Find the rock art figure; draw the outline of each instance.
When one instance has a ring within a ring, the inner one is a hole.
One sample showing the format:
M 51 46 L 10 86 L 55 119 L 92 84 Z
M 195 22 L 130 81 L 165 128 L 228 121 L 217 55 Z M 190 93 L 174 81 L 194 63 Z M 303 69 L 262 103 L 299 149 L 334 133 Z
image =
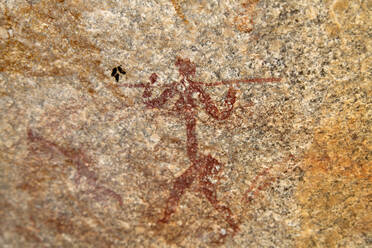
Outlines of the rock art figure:
M 95 199 L 99 200 L 103 199 L 107 197 L 111 198 L 117 201 L 122 208 L 123 204 L 123 201 L 120 195 L 111 189 L 107 187 L 100 184 L 98 176 L 94 171 L 90 169 L 88 165 L 92 164 L 92 160 L 81 151 L 82 150 L 76 149 L 66 148 L 54 142 L 50 141 L 46 139 L 42 136 L 38 134 L 32 129 L 28 129 L 27 134 L 27 139 L 30 144 L 30 151 L 36 154 L 36 150 L 43 151 L 48 153 L 52 155 L 57 154 L 62 155 L 70 161 L 73 166 L 77 169 L 77 175 L 75 179 L 76 185 L 80 184 L 80 179 L 84 177 L 90 189 L 84 193 L 95 194 Z
M 162 218 L 157 222 L 162 223 L 168 223 L 171 217 L 175 212 L 181 198 L 194 182 L 198 189 L 206 198 L 210 203 L 223 217 L 231 229 L 234 234 L 239 230 L 238 223 L 232 216 L 232 211 L 218 200 L 217 195 L 217 183 L 213 183 L 210 179 L 215 178 L 219 179 L 218 174 L 223 170 L 223 164 L 209 154 L 207 155 L 201 154 L 198 149 L 198 142 L 196 129 L 197 119 L 197 107 L 200 103 L 205 111 L 213 118 L 219 120 L 225 120 L 231 115 L 236 101 L 236 91 L 231 85 L 239 83 L 250 83 L 279 82 L 280 78 L 259 78 L 224 81 L 206 84 L 202 82 L 197 82 L 192 79 L 196 71 L 196 65 L 188 59 L 183 59 L 178 57 L 175 62 L 182 80 L 162 86 L 165 87 L 160 96 L 150 99 L 152 95 L 153 84 L 157 81 L 157 74 L 151 74 L 149 83 L 131 84 L 124 84 L 120 86 L 135 88 L 144 88 L 143 96 L 145 105 L 151 109 L 163 107 L 172 97 L 177 99 L 171 111 L 181 117 L 184 121 L 186 125 L 186 134 L 187 138 L 186 145 L 187 155 L 191 164 L 189 168 L 181 175 L 174 180 L 172 189 L 166 203 Z M 230 86 L 224 101 L 224 110 L 219 110 L 208 93 L 203 88 L 203 86 L 214 86 L 228 84 Z

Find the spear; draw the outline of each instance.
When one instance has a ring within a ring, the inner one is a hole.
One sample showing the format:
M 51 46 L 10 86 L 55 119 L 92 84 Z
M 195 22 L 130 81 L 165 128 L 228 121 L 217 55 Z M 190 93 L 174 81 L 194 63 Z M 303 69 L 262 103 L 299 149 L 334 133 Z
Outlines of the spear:
M 276 82 L 280 82 L 282 78 L 276 78 L 272 77 L 270 78 L 252 78 L 244 79 L 226 80 L 212 83 L 208 83 L 196 82 L 195 83 L 209 87 L 211 87 L 223 85 L 240 84 L 241 83 L 246 84 L 261 83 Z M 153 88 L 156 87 L 149 84 L 151 83 L 145 83 L 131 84 L 126 83 L 118 85 L 119 87 L 136 88 Z
M 205 83 L 204 85 L 209 87 L 210 86 L 228 85 L 230 84 L 249 83 L 247 84 L 258 83 L 277 82 L 281 81 L 281 78 L 276 78 L 273 77 L 269 78 L 252 78 L 244 79 L 226 80 L 218 82 L 210 83 Z
M 147 88 L 151 87 L 151 88 L 155 86 L 152 86 L 148 83 L 144 84 L 146 83 L 131 84 L 125 83 L 123 84 L 117 85 L 120 87 L 135 88 Z

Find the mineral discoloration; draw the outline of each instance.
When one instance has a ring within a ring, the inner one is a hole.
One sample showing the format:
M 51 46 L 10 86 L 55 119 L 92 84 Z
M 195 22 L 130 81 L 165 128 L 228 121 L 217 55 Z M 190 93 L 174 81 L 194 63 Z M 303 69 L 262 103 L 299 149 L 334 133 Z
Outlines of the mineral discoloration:
M 371 128 L 370 73 L 366 69 L 365 64 L 370 53 L 367 36 L 370 18 L 367 3 L 359 1 L 348 1 L 337 0 L 333 1 L 327 1 L 331 23 L 327 25 L 327 31 L 329 36 L 340 40 L 337 54 L 341 54 L 338 59 L 332 62 L 330 68 L 335 81 L 330 88 L 320 113 L 322 120 L 319 126 L 315 131 L 313 143 L 305 155 L 303 162 L 303 168 L 305 172 L 304 181 L 300 183 L 296 195 L 301 207 L 300 216 L 302 220 L 301 234 L 297 240 L 297 247 L 321 246 L 330 247 L 338 247 L 342 246 L 357 247 L 366 246 L 371 236 L 372 221 L 369 213 L 371 212 L 370 199 L 372 177 L 370 152 L 371 148 Z
M 260 0 L 247 0 L 249 1 L 244 1 L 241 3 L 241 7 L 238 11 L 238 14 L 235 16 L 233 21 L 235 28 L 242 32 L 248 33 L 252 31 L 254 27 L 254 20 L 256 16 L 256 6 L 259 1 Z
M 324 120 L 321 127 L 315 133 L 314 142 L 303 161 L 303 168 L 306 172 L 303 183 L 299 185 L 297 196 L 301 207 L 302 229 L 298 243 L 299 247 L 317 246 L 336 247 L 351 243 L 357 246 L 362 242 L 363 238 L 371 235 L 372 221 L 370 214 L 371 209 L 369 205 L 372 182 L 372 176 L 370 152 L 372 136 L 370 131 L 370 112 L 367 108 L 368 104 L 367 94 L 369 86 L 363 86 L 358 83 L 350 84 L 341 83 L 331 94 L 329 100 L 339 97 L 343 98 L 338 104 L 341 111 L 336 113 L 331 113 L 336 115 Z M 329 110 L 325 110 L 325 116 L 329 114 Z
M 0 2 L 0 165 L 0 246 L 19 247 L 212 247 L 367 247 L 371 241 L 370 198 L 371 103 L 370 2 L 357 0 L 297 1 L 239 0 L 227 1 L 57 0 L 11 0 Z M 174 85 L 186 77 L 203 83 L 202 102 L 196 94 L 186 94 L 182 101 L 177 94 L 165 101 Z M 120 64 L 127 74 L 121 74 L 118 81 L 110 74 Z M 164 103 L 164 109 L 154 106 Z
M 83 14 L 105 6 L 91 4 L 90 3 L 78 0 L 68 1 L 61 1 L 57 0 L 47 1 L 42 0 L 32 4 L 25 2 L 12 9 L 5 6 L 2 10 L 2 16 L 0 20 L 0 26 L 12 34 L 0 42 L 0 47 L 3 52 L 3 58 L 0 62 L 0 71 L 10 78 L 23 77 L 46 78 L 53 78 L 53 80 L 46 80 L 45 84 L 51 87 L 63 77 L 70 77 L 68 84 L 92 97 L 99 111 L 106 111 L 103 103 L 111 100 L 97 98 L 95 87 L 92 83 L 92 78 L 99 80 L 105 80 L 105 69 L 101 67 L 102 60 L 101 55 L 102 49 L 90 39 L 90 35 L 83 23 Z M 105 85 L 112 95 L 122 101 L 124 96 L 116 89 L 115 85 L 108 82 Z M 26 83 L 23 87 L 17 86 L 18 88 L 11 87 L 8 91 L 19 90 L 27 91 L 31 86 Z
M 189 22 L 186 18 L 182 10 L 182 8 L 181 3 L 185 1 L 183 0 L 171 0 L 171 2 L 177 14 L 185 24 L 189 24 Z
M 26 3 L 22 4 L 15 9 L 3 8 L 3 15 L 1 19 L 1 26 L 12 31 L 13 35 L 1 43 L 2 49 L 4 51 L 3 58 L 0 63 L 0 71 L 8 73 L 14 76 L 19 74 L 30 77 L 56 77 L 76 75 L 80 81 L 86 83 L 82 86 L 89 88 L 89 76 L 93 74 L 102 78 L 102 74 L 97 71 L 101 62 L 99 58 L 100 50 L 97 46 L 87 39 L 87 33 L 81 25 L 81 15 L 83 11 L 89 11 L 91 6 L 85 5 L 80 1 L 59 1 L 40 1 L 36 4 L 31 5 Z M 70 58 L 76 58 L 73 62 Z

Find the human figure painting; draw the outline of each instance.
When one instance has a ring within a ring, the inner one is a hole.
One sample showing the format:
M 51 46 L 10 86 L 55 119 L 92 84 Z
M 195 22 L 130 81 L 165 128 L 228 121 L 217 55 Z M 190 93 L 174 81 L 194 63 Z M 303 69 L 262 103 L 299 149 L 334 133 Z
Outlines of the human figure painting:
M 217 196 L 217 183 L 213 183 L 209 178 L 216 178 L 218 183 L 219 176 L 223 169 L 224 165 L 209 154 L 206 155 L 199 151 L 197 132 L 196 133 L 198 103 L 205 110 L 208 115 L 217 120 L 227 120 L 233 111 L 236 100 L 236 91 L 233 87 L 234 84 L 247 83 L 260 83 L 279 82 L 281 78 L 260 78 L 242 79 L 209 83 L 198 82 L 193 80 L 196 72 L 196 65 L 188 59 L 177 57 L 175 65 L 178 69 L 180 76 L 180 81 L 164 85 L 162 92 L 159 96 L 152 98 L 154 85 L 158 78 L 157 74 L 153 73 L 149 78 L 150 82 L 134 84 L 122 84 L 121 87 L 138 88 L 144 88 L 143 97 L 145 106 L 151 109 L 161 109 L 171 99 L 176 98 L 175 105 L 171 108 L 171 112 L 179 116 L 186 126 L 186 151 L 190 164 L 187 170 L 174 180 L 171 191 L 166 202 L 165 208 L 161 217 L 157 223 L 168 223 L 173 215 L 177 210 L 180 200 L 186 191 L 195 183 L 198 190 L 223 217 L 231 230 L 231 234 L 235 234 L 239 229 L 239 224 L 234 218 L 231 209 L 221 202 Z M 205 91 L 204 87 L 218 86 L 221 85 L 230 85 L 224 100 L 224 108 L 219 110 L 209 94 Z

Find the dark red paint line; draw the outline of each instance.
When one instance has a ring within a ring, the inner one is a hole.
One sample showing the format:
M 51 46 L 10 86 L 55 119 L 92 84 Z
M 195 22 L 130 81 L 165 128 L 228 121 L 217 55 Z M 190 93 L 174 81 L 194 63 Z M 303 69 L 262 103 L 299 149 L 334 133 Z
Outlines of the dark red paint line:
M 162 223 L 168 223 L 175 212 L 182 196 L 191 186 L 194 182 L 200 191 L 210 203 L 222 216 L 231 229 L 234 235 L 239 229 L 238 223 L 233 217 L 232 211 L 218 200 L 217 193 L 217 183 L 210 182 L 210 178 L 218 178 L 218 174 L 222 171 L 223 165 L 209 154 L 205 155 L 201 154 L 198 149 L 198 142 L 196 130 L 198 105 L 201 105 L 208 114 L 213 118 L 219 120 L 225 120 L 231 115 L 236 101 L 236 90 L 230 86 L 233 84 L 246 83 L 256 83 L 279 82 L 281 78 L 260 78 L 229 80 L 212 83 L 206 83 L 193 81 L 191 77 L 195 76 L 197 66 L 188 59 L 183 59 L 178 56 L 175 63 L 181 77 L 180 81 L 163 86 L 163 91 L 159 96 L 152 99 L 148 99 L 152 94 L 152 85 L 156 82 L 158 77 L 155 73 L 150 76 L 148 83 L 132 84 L 122 84 L 121 86 L 132 88 L 145 88 L 143 95 L 145 105 L 149 108 L 162 108 L 173 96 L 177 99 L 174 106 L 171 110 L 183 120 L 186 126 L 186 147 L 187 155 L 190 161 L 190 167 L 181 175 L 174 179 L 173 185 L 166 203 L 162 218 L 157 222 Z M 208 93 L 201 86 L 218 86 L 220 85 L 230 85 L 229 89 L 224 100 L 225 106 L 223 110 L 219 110 Z
M 273 77 L 269 78 L 253 78 L 245 79 L 227 80 L 222 81 L 218 82 L 210 83 L 203 84 L 206 86 L 216 86 L 225 85 L 245 83 L 265 83 L 276 82 L 280 82 L 281 80 L 281 78 L 276 78 Z

